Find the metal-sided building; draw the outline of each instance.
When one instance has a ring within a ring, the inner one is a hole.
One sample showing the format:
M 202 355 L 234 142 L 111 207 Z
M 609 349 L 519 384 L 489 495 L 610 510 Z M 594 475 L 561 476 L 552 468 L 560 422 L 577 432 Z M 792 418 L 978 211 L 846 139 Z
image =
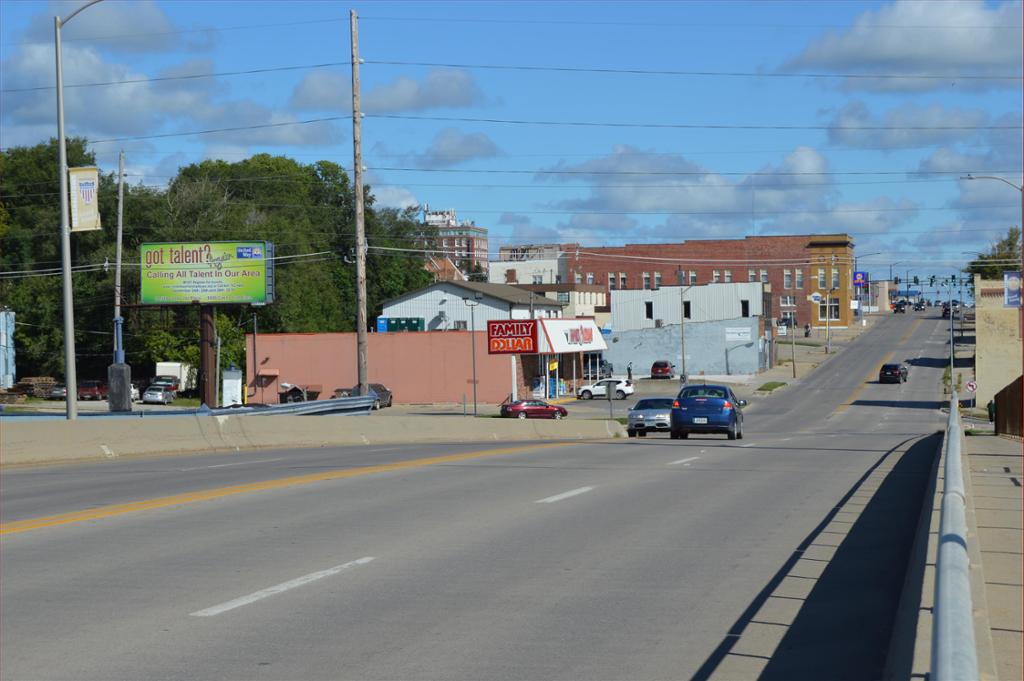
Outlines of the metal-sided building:
M 610 292 L 611 306 L 611 331 L 620 332 L 680 324 L 681 313 L 687 323 L 714 321 L 764 316 L 763 305 L 763 284 L 759 282 L 745 283 L 710 284 L 695 286 L 667 286 L 654 290 L 614 290 Z
M 561 318 L 564 305 L 541 294 L 528 291 L 510 285 L 463 281 L 438 282 L 425 288 L 407 293 L 384 303 L 382 313 L 378 320 L 378 328 L 389 319 L 420 319 L 424 321 L 419 328 L 429 331 L 470 330 L 485 331 L 489 320 L 544 318 Z

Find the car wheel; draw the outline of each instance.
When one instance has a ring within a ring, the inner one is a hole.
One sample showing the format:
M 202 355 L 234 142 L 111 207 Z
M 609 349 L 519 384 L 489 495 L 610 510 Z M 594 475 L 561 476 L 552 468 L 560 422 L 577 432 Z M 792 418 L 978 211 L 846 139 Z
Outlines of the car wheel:
M 637 432 L 638 437 L 646 437 L 647 433 L 646 430 L 642 430 Z
M 625 392 L 621 390 L 617 390 L 616 394 L 616 398 L 620 400 L 625 400 L 626 396 Z
M 381 408 L 381 404 L 379 399 L 374 401 L 373 406 L 373 410 L 380 410 Z
M 527 418 L 527 415 L 525 411 L 520 411 L 517 415 L 518 420 L 519 419 L 523 419 Z
M 553 417 L 556 420 L 560 420 L 564 417 L 561 413 L 561 412 L 554 412 Z
M 592 399 L 593 395 L 591 391 L 587 390 L 585 390 L 580 393 L 580 398 L 584 400 L 588 400 Z
M 729 440 L 737 440 L 737 426 L 735 421 L 730 424 L 727 432 L 727 436 Z
M 636 436 L 636 431 L 632 429 L 627 429 L 627 436 L 631 438 Z
M 737 439 L 743 439 L 743 432 L 742 423 L 738 423 L 737 428 Z
M 678 435 L 678 439 L 688 439 L 688 437 L 689 433 L 685 431 L 680 431 Z

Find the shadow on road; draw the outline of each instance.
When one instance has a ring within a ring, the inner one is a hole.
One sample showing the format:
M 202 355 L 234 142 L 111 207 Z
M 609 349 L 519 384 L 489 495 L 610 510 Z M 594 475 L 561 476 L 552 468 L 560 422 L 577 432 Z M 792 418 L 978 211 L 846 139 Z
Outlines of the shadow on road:
M 760 681 L 818 681 L 822 679 L 858 681 L 882 677 L 924 495 L 942 436 L 939 432 L 919 439 L 904 452 L 859 514 L 806 598 L 760 675 Z M 723 640 L 693 676 L 691 681 L 705 681 L 713 676 L 764 605 L 803 556 L 878 467 L 903 446 L 905 442 L 885 453 L 852 487 L 799 546 L 735 622 Z
M 882 407 L 908 409 L 937 410 L 942 407 L 947 405 L 947 401 L 927 400 L 904 400 L 894 399 L 892 400 L 857 400 L 852 403 L 853 406 L 878 407 Z

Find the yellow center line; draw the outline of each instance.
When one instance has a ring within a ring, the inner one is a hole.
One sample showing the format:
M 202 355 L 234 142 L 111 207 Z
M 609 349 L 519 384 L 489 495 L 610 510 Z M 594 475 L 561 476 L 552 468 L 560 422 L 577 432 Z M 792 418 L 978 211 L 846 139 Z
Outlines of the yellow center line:
M 855 388 L 848 400 L 836 408 L 835 413 L 843 413 L 858 399 L 860 394 L 869 382 L 877 378 L 883 364 L 891 363 L 896 351 L 892 351 L 874 367 L 872 371 L 867 374 L 859 386 Z M 898 344 L 901 344 L 908 340 L 924 320 L 919 319 L 914 321 L 910 328 L 899 339 Z
M 204 490 L 126 503 L 106 505 L 96 508 L 10 522 L 0 525 L 0 536 L 24 532 L 42 528 L 75 523 L 179 505 L 268 490 L 279 489 L 318 482 L 356 477 L 373 474 L 515 453 L 576 445 L 576 441 L 502 448 L 439 456 L 357 468 L 324 472 Z

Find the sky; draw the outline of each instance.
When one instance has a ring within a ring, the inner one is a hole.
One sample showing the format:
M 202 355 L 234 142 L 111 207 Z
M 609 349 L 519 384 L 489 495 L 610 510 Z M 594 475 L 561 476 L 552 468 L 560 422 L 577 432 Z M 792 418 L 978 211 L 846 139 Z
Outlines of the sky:
M 106 0 L 77 14 L 62 30 L 67 135 L 86 136 L 103 172 L 116 171 L 118 151 L 125 150 L 128 181 L 161 187 L 182 167 L 209 158 L 237 161 L 256 153 L 282 154 L 305 164 L 325 159 L 352 168 L 350 10 L 358 14 L 364 176 L 379 205 L 456 210 L 459 217 L 489 229 L 492 252 L 505 245 L 558 242 L 597 246 L 760 235 L 847 232 L 855 241 L 860 268 L 881 279 L 890 268 L 922 276 L 950 274 L 1021 222 L 1021 192 L 997 180 L 966 180 L 969 172 L 1022 184 L 1022 7 L 1020 2 L 895 1 L 749 2 L 329 2 Z M 53 16 L 66 16 L 86 3 L 4 0 L 0 4 L 0 148 L 33 145 L 56 135 Z

